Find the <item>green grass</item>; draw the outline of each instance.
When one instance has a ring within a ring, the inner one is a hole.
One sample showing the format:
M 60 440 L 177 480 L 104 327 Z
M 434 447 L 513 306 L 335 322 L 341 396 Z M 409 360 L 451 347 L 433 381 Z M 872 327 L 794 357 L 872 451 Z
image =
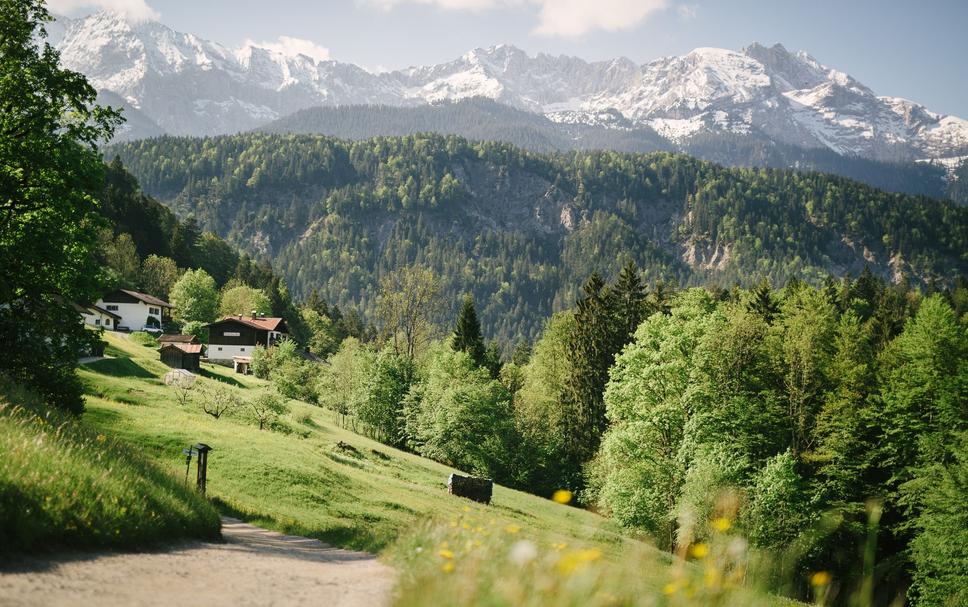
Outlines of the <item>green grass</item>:
M 126 360 L 103 360 L 85 366 L 80 372 L 89 392 L 85 422 L 138 446 L 148 457 L 177 476 L 186 473 L 181 448 L 200 441 L 213 447 L 209 462 L 208 494 L 222 512 L 282 532 L 318 538 L 334 545 L 380 553 L 401 571 L 396 601 L 401 605 L 607 605 L 682 605 L 777 604 L 764 593 L 729 587 L 743 567 L 725 558 L 732 541 L 726 536 L 705 562 L 667 555 L 623 533 L 614 523 L 595 514 L 497 485 L 491 506 L 483 506 L 446 494 L 446 479 L 453 469 L 381 444 L 337 426 L 331 412 L 293 400 L 280 432 L 259 430 L 255 422 L 240 414 L 215 420 L 193 405 L 182 406 L 161 379 L 169 369 L 159 362 L 157 352 L 114 334 L 108 334 L 109 352 Z M 252 399 L 268 382 L 205 363 L 196 386 L 202 392 L 219 382 L 243 399 Z M 520 559 L 521 545 L 534 548 L 534 559 Z M 716 567 L 716 585 L 709 585 L 710 567 Z M 340 442 L 352 445 L 353 451 L 337 447 Z
M 103 431 L 138 445 L 143 452 L 164 468 L 183 477 L 185 470 L 181 448 L 200 441 L 213 447 L 209 462 L 208 492 L 223 511 L 267 527 L 317 538 L 339 546 L 380 552 L 419 523 L 433 517 L 444 518 L 460 514 L 469 502 L 446 494 L 446 481 L 450 468 L 386 446 L 337 426 L 331 412 L 297 401 L 289 401 L 290 412 L 284 420 L 291 433 L 260 431 L 254 422 L 240 415 L 216 420 L 194 406 L 180 407 L 172 388 L 164 385 L 163 376 L 169 369 L 158 360 L 158 353 L 110 332 L 105 337 L 113 354 L 127 358 L 106 359 L 83 366 L 80 373 L 89 394 L 84 421 Z M 565 538 L 616 543 L 624 541 L 616 526 L 594 514 L 498 486 L 490 512 L 503 521 Z M 196 385 L 201 391 L 217 382 L 238 392 L 239 398 L 250 399 L 268 383 L 250 376 L 241 376 L 224 367 L 205 363 Z M 352 445 L 358 454 L 347 454 L 336 447 L 340 441 Z
M 219 537 L 219 515 L 212 506 L 132 448 L 79 422 L 76 418 L 52 409 L 14 384 L 0 377 L 0 552 L 37 552 L 62 548 L 135 547 L 186 537 Z

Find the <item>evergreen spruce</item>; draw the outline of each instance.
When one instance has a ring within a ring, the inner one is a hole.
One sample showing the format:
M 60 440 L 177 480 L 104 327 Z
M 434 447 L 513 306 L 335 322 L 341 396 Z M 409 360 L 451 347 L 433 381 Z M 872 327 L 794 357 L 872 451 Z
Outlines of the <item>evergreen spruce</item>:
M 760 316 L 770 323 L 779 311 L 779 307 L 772 297 L 772 288 L 768 280 L 763 279 L 757 286 L 753 288 L 750 295 L 750 299 L 747 304 L 747 309 L 751 312 Z
M 630 260 L 622 269 L 613 290 L 616 319 L 616 328 L 620 349 L 631 340 L 638 326 L 646 316 L 646 300 L 645 289 L 639 275 L 639 270 L 635 262 Z
M 570 444 L 564 465 L 565 478 L 571 489 L 579 490 L 583 487 L 582 468 L 595 454 L 607 425 L 603 395 L 610 368 L 621 343 L 617 337 L 614 293 L 596 271 L 591 276 L 582 288 L 584 296 L 577 302 L 575 312 L 575 326 L 570 337 L 571 373 L 567 379 L 565 399 L 566 419 L 565 435 Z
M 482 334 L 482 329 L 476 311 L 472 295 L 465 295 L 456 321 L 451 344 L 454 350 L 467 352 L 477 367 L 486 366 L 486 349 Z

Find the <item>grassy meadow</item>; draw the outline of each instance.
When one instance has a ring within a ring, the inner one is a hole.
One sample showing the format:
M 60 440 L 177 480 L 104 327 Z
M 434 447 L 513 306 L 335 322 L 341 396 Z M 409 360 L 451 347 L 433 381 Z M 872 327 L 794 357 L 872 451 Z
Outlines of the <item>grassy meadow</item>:
M 297 401 L 288 401 L 288 412 L 269 430 L 261 431 L 244 407 L 216 419 L 204 413 L 197 402 L 213 387 L 229 389 L 246 402 L 270 387 L 267 382 L 206 363 L 194 389 L 196 402 L 179 403 L 174 388 L 164 385 L 165 368 L 154 351 L 116 334 L 107 334 L 108 354 L 115 357 L 83 366 L 80 372 L 88 393 L 84 422 L 99 431 L 139 446 L 147 457 L 179 479 L 186 474 L 181 448 L 202 441 L 214 447 L 209 460 L 208 495 L 222 512 L 271 529 L 317 538 L 339 546 L 376 552 L 399 567 L 398 604 L 501 605 L 548 604 L 576 605 L 727 604 L 741 596 L 744 604 L 776 604 L 773 599 L 741 590 L 741 566 L 725 539 L 722 547 L 676 558 L 624 534 L 611 522 L 596 514 L 496 485 L 492 505 L 484 506 L 446 494 L 446 479 L 453 469 L 383 445 L 338 426 L 332 412 Z
M 37 552 L 62 548 L 117 548 L 138 547 L 185 537 L 216 538 L 219 534 L 219 517 L 213 507 L 131 446 L 114 438 L 114 432 L 92 429 L 69 414 L 47 406 L 33 395 L 0 377 L 0 522 L 0 553 Z

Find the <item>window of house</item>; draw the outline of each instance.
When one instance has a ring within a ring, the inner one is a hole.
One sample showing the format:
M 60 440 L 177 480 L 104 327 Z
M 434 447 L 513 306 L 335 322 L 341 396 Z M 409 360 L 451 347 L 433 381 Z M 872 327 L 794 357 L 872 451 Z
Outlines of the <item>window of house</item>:
M 245 347 L 241 347 L 241 351 L 243 352 L 247 349 Z
M 218 351 L 222 351 L 223 349 L 222 347 L 218 347 Z
M 119 308 L 118 305 L 110 305 L 110 304 L 106 306 L 106 309 L 109 311 L 118 311 Z
M 103 323 L 107 326 L 110 326 L 111 324 L 111 319 L 105 319 L 105 323 Z
M 157 308 L 153 307 L 149 307 L 149 314 L 156 315 L 160 315 L 160 310 Z
M 95 326 L 100 326 L 101 322 L 101 320 L 99 319 L 95 319 Z

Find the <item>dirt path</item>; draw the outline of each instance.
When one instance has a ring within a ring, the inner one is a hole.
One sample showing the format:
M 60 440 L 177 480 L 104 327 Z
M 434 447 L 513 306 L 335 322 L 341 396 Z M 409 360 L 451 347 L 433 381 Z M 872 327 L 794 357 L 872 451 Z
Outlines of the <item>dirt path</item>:
M 194 605 L 209 607 L 226 606 L 275 606 L 320 605 L 328 607 L 364 607 L 388 605 L 394 578 L 393 570 L 370 555 L 333 548 L 313 539 L 297 536 L 287 536 L 243 523 L 235 519 L 224 518 L 222 530 L 225 543 L 190 542 L 159 552 L 78 554 L 0 564 L 0 606 L 95 605 L 99 606 Z

